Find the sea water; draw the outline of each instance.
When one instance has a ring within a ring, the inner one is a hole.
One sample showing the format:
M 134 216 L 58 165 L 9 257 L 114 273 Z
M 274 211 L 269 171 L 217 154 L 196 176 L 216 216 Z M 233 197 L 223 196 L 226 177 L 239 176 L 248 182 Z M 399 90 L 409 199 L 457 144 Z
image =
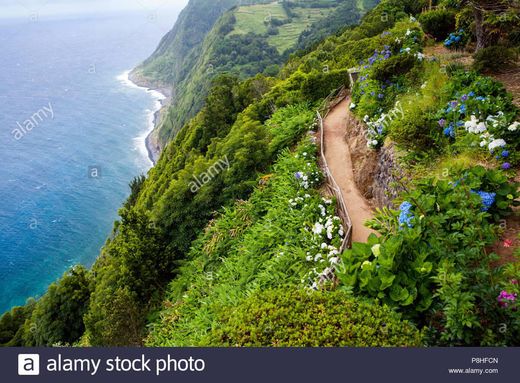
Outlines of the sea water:
M 110 232 L 118 209 L 129 193 L 128 183 L 137 175 L 145 173 L 151 166 L 143 143 L 159 99 L 159 94 L 131 85 L 126 72 L 150 55 L 161 37 L 174 23 L 174 18 L 159 26 L 141 12 L 37 20 L 26 19 L 0 20 L 0 312 L 25 302 L 27 298 L 40 296 L 49 285 L 74 264 L 92 265 Z

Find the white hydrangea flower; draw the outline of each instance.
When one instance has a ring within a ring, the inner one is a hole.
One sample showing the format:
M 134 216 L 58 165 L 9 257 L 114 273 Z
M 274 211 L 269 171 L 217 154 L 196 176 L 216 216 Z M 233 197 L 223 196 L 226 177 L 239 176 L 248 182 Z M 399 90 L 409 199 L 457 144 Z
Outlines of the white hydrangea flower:
M 495 139 L 488 144 L 488 149 L 491 151 L 493 151 L 497 148 L 506 146 L 506 141 L 502 139 Z
M 338 257 L 334 257 L 329 260 L 330 264 L 334 265 L 335 264 L 339 264 L 340 260 L 340 258 Z
M 509 131 L 516 131 L 520 126 L 520 122 L 515 122 L 511 124 L 508 128 Z
M 315 224 L 313 228 L 313 233 L 319 235 L 323 232 L 324 227 L 321 223 L 317 222 Z

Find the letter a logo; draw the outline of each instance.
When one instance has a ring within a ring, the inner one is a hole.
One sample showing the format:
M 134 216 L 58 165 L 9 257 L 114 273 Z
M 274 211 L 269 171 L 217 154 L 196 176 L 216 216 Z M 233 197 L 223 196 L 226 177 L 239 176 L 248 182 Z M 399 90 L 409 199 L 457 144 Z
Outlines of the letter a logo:
M 27 376 L 29 375 L 34 376 L 39 375 L 39 354 L 18 354 L 18 375 L 22 375 Z

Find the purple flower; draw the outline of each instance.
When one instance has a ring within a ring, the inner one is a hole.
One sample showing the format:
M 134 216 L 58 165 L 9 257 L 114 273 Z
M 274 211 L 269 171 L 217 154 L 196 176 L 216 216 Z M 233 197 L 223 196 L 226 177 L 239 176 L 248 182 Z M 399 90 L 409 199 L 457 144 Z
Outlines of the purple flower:
M 501 167 L 503 170 L 507 170 L 511 168 L 511 167 L 510 163 L 506 162 L 504 163 L 503 163 Z
M 295 178 L 297 179 L 301 179 L 303 177 L 303 173 L 302 172 L 299 172 L 295 173 Z
M 461 101 L 463 101 L 463 102 L 468 100 L 468 95 L 464 94 L 463 96 L 462 94 Z
M 451 108 L 455 108 L 458 104 L 458 102 L 456 101 L 451 101 L 450 104 Z
M 446 120 L 443 118 L 441 118 L 438 122 L 438 123 L 440 127 L 444 127 L 446 124 Z
M 378 98 L 381 99 L 384 97 L 384 94 L 380 94 L 382 93 L 378 94 Z
M 508 293 L 507 291 L 503 290 L 502 290 L 498 296 L 497 299 L 501 307 L 508 307 L 509 305 L 510 304 L 515 302 L 517 297 L 517 293 Z

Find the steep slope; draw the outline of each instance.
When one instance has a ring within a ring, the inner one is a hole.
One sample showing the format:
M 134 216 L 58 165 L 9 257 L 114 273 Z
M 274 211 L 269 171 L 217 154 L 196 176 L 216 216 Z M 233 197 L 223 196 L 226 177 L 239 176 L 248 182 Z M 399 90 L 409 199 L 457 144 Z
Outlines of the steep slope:
M 189 70 L 205 37 L 222 14 L 233 6 L 241 2 L 240 0 L 190 0 L 179 16 L 172 30 L 163 37 L 154 53 L 135 70 L 133 74 L 134 78 L 162 84 L 172 85 L 184 77 Z M 260 2 L 269 0 L 259 0 L 253 2 Z
M 11 345 L 50 345 L 64 341 L 84 345 L 232 345 L 236 346 L 317 345 L 390 346 L 399 341 L 409 345 L 494 346 L 517 345 L 520 341 L 520 312 L 517 301 L 520 266 L 515 262 L 498 269 L 489 248 L 498 239 L 501 223 L 519 203 L 518 184 L 511 182 L 520 162 L 520 112 L 501 85 L 476 72 L 444 68 L 438 60 L 427 60 L 422 52 L 428 40 L 417 18 L 426 3 L 414 0 L 382 0 L 357 27 L 327 39 L 303 56 L 291 56 L 278 78 L 259 76 L 242 81 L 231 75 L 217 76 L 200 112 L 183 126 L 146 178 L 137 178 L 131 186 L 132 194 L 120 212 L 121 218 L 91 271 L 68 273 L 41 299 L 1 317 L 0 340 Z M 363 138 L 375 155 L 394 145 L 403 153 L 396 160 L 413 176 L 400 182 L 401 190 L 394 202 L 399 209 L 381 208 L 369 227 L 380 232 L 339 255 L 338 248 L 344 231 L 335 215 L 335 203 L 323 193 L 314 138 L 315 112 L 336 88 L 348 86 L 348 68 L 361 64 L 359 79 L 354 85 L 349 108 L 364 130 Z M 505 326 L 509 331 L 491 331 Z
M 341 6 L 340 18 L 349 14 L 341 26 L 356 23 L 364 11 L 374 4 L 374 0 L 306 0 L 277 2 L 269 1 L 252 1 L 233 8 L 220 16 L 214 23 L 202 39 L 191 46 L 178 47 L 177 39 L 184 27 L 186 17 L 182 17 L 174 29 L 163 41 L 154 55 L 133 73 L 134 77 L 148 78 L 173 83 L 174 91 L 171 108 L 165 113 L 159 126 L 150 137 L 150 149 L 154 152 L 158 152 L 170 141 L 186 122 L 200 110 L 213 78 L 221 73 L 231 73 L 240 78 L 246 78 L 262 72 L 269 75 L 277 75 L 278 67 L 296 47 L 301 35 L 323 19 L 330 19 Z M 181 59 L 176 57 L 174 52 L 178 48 L 180 52 L 185 52 Z M 329 25 L 327 31 L 340 27 L 336 18 L 336 27 Z M 319 38 L 313 34 L 313 42 Z M 322 24 L 318 29 L 326 27 Z

